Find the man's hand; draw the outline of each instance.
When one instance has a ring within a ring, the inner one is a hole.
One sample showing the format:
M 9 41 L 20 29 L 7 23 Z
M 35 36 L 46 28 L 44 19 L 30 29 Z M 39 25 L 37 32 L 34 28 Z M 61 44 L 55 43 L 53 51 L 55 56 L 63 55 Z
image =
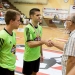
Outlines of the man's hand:
M 46 42 L 45 40 L 45 45 L 49 47 L 52 47 L 53 45 L 52 41 L 51 40 L 47 40 Z
M 50 40 L 48 40 L 49 46 L 50 47 L 54 46 L 53 42 Z

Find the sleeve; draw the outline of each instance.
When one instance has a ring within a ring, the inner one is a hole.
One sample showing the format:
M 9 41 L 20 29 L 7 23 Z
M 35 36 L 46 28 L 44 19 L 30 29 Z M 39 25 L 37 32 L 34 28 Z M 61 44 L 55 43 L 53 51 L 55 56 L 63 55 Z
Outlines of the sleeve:
M 28 27 L 26 27 L 25 30 L 25 36 L 26 42 L 31 41 L 32 41 L 32 34 L 30 32 Z
M 66 49 L 65 54 L 69 56 L 75 56 L 75 38 L 73 37 L 71 37 L 67 43 L 66 45 Z

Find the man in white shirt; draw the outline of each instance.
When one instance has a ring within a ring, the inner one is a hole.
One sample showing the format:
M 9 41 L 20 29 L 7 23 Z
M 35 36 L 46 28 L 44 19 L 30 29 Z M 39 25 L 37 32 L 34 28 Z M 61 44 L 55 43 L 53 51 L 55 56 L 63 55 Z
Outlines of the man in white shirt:
M 72 72 L 73 71 L 74 73 L 74 70 L 71 69 L 75 66 L 75 13 L 70 15 L 66 18 L 65 25 L 66 23 L 66 29 L 71 32 L 70 35 L 69 39 L 68 40 L 65 45 L 61 45 L 61 42 L 60 44 L 56 42 L 53 41 L 54 46 L 64 51 L 63 53 L 62 60 L 62 75 L 68 75 L 66 74 L 73 75 L 75 75 L 75 74 L 71 74 Z M 70 71 L 70 74 L 69 73 Z

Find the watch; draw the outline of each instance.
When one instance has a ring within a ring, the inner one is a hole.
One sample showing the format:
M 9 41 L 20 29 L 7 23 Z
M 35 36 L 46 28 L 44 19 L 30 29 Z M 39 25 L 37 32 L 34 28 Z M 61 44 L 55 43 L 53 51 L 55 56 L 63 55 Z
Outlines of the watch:
M 64 0 L 65 3 L 69 2 L 67 1 L 69 0 Z

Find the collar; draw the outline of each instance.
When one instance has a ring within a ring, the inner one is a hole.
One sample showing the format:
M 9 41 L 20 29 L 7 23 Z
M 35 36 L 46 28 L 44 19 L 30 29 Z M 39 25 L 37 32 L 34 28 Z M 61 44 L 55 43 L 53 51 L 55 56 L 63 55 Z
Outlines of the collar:
M 13 31 L 11 35 L 4 27 L 4 30 L 11 36 L 13 35 Z
M 33 27 L 33 26 L 30 22 L 29 24 Z M 35 26 L 35 28 L 38 28 L 38 26 Z
M 75 30 L 73 30 L 70 34 L 71 37 L 75 32 Z

